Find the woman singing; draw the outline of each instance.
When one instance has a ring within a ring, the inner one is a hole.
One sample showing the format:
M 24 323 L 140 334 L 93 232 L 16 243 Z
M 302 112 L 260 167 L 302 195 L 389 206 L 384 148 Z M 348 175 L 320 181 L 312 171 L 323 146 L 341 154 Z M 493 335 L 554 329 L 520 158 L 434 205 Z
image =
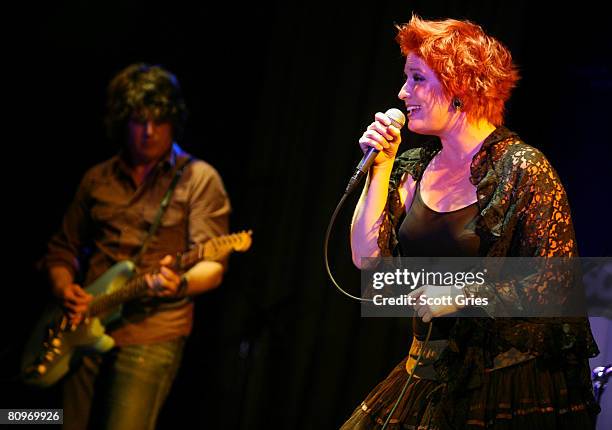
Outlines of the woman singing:
M 408 256 L 471 257 L 576 257 L 577 249 L 568 200 L 558 176 L 542 152 L 524 143 L 517 134 L 503 127 L 504 106 L 519 77 L 510 53 L 502 44 L 471 22 L 454 20 L 426 21 L 414 15 L 409 23 L 399 26 L 397 40 L 406 59 L 404 71 L 406 80 L 398 95 L 406 107 L 409 129 L 417 134 L 438 136 L 439 141 L 397 155 L 401 134 L 385 114 L 378 113 L 359 141 L 362 151 L 374 146 L 379 151 L 354 214 L 351 233 L 353 261 L 360 269 L 362 257 Z M 586 318 L 451 318 L 460 309 L 452 302 L 446 305 L 417 307 L 410 354 L 360 404 L 341 429 L 378 429 L 388 419 L 387 429 L 591 429 L 599 406 L 594 402 L 587 359 L 598 353 Z M 464 292 L 487 300 L 493 306 L 517 306 L 530 302 L 547 303 L 553 296 L 545 287 L 527 291 L 519 282 L 502 287 L 469 285 Z M 433 296 L 445 293 L 438 287 L 425 287 L 418 293 Z M 416 355 L 424 348 L 426 353 L 417 366 Z M 424 343 L 432 320 L 429 342 Z

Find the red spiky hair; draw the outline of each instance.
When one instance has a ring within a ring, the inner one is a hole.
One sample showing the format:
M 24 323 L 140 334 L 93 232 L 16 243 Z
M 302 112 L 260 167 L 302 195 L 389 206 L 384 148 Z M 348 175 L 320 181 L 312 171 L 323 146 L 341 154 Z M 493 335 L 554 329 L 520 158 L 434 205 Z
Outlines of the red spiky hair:
M 451 19 L 436 21 L 424 20 L 414 14 L 409 23 L 397 26 L 398 32 L 396 39 L 405 57 L 410 51 L 422 58 L 437 75 L 447 96 L 460 98 L 463 110 L 470 120 L 486 119 L 497 127 L 503 123 L 504 107 L 519 78 L 518 72 L 508 49 L 493 37 L 487 35 L 481 27 L 471 22 Z

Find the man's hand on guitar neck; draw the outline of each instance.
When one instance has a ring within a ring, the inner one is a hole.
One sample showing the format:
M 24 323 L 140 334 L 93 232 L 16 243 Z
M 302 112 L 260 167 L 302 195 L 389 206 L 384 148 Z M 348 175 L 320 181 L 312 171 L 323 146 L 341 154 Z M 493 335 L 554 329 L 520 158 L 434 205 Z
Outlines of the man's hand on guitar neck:
M 174 257 L 170 255 L 167 255 L 159 262 L 160 266 L 159 271 L 154 274 L 145 274 L 145 279 L 149 287 L 148 294 L 149 296 L 160 297 L 172 297 L 177 296 L 181 282 L 181 276 L 179 275 L 170 268 L 174 263 Z

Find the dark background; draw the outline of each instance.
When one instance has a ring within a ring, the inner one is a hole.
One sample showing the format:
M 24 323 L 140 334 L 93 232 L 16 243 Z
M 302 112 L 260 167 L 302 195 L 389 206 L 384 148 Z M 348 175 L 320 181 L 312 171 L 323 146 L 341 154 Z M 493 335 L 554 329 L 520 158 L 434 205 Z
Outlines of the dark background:
M 569 195 L 582 256 L 611 256 L 609 219 L 612 100 L 612 53 L 606 13 L 585 1 L 537 12 L 533 1 L 379 1 L 360 4 L 352 1 L 239 3 L 227 2 L 198 6 L 185 3 L 106 0 L 93 2 L 69 1 L 27 6 L 5 18 L 17 27 L 5 37 L 3 105 L 6 141 L 4 209 L 5 235 L 3 322 L 0 407 L 59 407 L 56 388 L 43 393 L 26 390 L 14 380 L 22 343 L 48 296 L 43 276 L 34 269 L 72 196 L 82 174 L 90 166 L 111 156 L 115 150 L 106 142 L 103 125 L 105 86 L 113 74 L 134 61 L 158 63 L 173 71 L 181 81 L 191 113 L 185 148 L 214 165 L 223 177 L 233 204 L 232 230 L 254 229 L 254 245 L 247 254 L 234 255 L 223 287 L 197 299 L 197 319 L 183 365 L 159 421 L 160 428 L 197 427 L 243 429 L 331 429 L 339 427 L 366 394 L 408 352 L 408 319 L 361 319 L 359 305 L 335 291 L 324 271 L 323 240 L 328 220 L 361 154 L 356 142 L 375 112 L 402 106 L 396 96 L 402 83 L 403 58 L 395 41 L 394 24 L 408 21 L 413 11 L 426 18 L 468 18 L 508 45 L 523 76 L 508 106 L 507 126 L 519 132 L 526 142 L 541 149 L 557 169 Z M 360 275 L 350 261 L 348 227 L 357 196 L 352 196 L 340 215 L 330 243 L 330 260 L 335 276 L 345 288 L 357 295 Z M 420 142 L 421 137 L 404 132 L 404 147 Z

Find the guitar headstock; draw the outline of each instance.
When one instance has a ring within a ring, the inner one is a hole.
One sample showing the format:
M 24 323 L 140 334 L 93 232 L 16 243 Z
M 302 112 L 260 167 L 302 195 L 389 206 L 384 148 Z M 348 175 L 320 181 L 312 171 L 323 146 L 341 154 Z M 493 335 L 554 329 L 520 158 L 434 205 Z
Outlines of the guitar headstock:
M 244 252 L 248 250 L 252 243 L 252 230 L 221 236 L 208 240 L 203 246 L 204 259 L 209 260 L 219 260 L 223 258 L 233 251 L 240 252 Z

